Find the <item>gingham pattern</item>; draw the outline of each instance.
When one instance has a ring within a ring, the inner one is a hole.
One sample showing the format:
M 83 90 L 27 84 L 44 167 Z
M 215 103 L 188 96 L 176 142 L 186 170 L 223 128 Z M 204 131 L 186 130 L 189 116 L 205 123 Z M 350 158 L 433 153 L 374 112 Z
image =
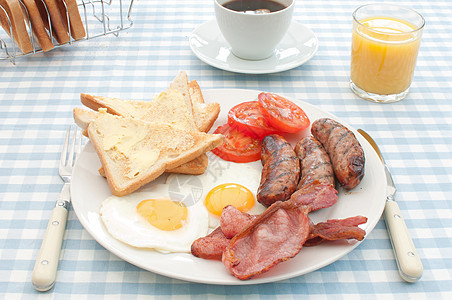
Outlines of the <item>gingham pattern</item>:
M 293 70 L 269 75 L 242 75 L 216 69 L 198 60 L 188 47 L 188 36 L 195 26 L 214 18 L 213 0 L 136 1 L 132 14 L 135 26 L 116 37 L 112 35 L 78 43 L 48 53 L 22 57 L 14 64 L 0 60 L 0 297 L 8 299 L 20 298 L 91 299 L 106 298 L 205 299 L 209 298 L 230 299 L 322 299 L 452 299 L 452 199 L 452 120 L 452 44 L 451 39 L 452 17 L 452 2 L 446 0 L 402 1 L 397 3 L 417 9 L 427 19 L 411 93 L 403 102 L 384 105 L 371 103 L 356 97 L 348 88 L 351 32 L 351 12 L 365 1 L 331 0 L 297 1 L 294 19 L 314 30 L 320 41 L 319 51 L 311 61 Z M 240 88 L 264 90 L 280 93 L 309 102 L 340 117 L 356 128 L 363 128 L 376 139 L 392 172 L 398 188 L 397 199 L 424 266 L 424 276 L 415 284 L 404 283 L 399 276 L 384 223 L 380 220 L 375 229 L 359 247 L 340 260 L 317 271 L 292 279 L 268 284 L 244 286 L 219 286 L 190 283 L 161 276 L 142 270 L 119 259 L 101 247 L 82 227 L 72 210 L 70 211 L 56 286 L 45 294 L 37 293 L 31 286 L 31 273 L 51 211 L 62 184 L 57 172 L 59 153 L 67 125 L 72 123 L 72 108 L 79 105 L 79 93 L 84 92 L 133 99 L 147 99 L 165 88 L 179 70 L 186 70 L 191 78 L 197 79 L 202 88 Z

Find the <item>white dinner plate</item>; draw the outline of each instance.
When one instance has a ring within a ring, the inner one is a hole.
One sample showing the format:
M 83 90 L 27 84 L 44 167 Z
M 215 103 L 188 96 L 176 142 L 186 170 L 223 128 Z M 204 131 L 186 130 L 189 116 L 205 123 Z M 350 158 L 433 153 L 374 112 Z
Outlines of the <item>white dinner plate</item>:
M 312 58 L 318 50 L 318 39 L 310 29 L 300 23 L 292 22 L 286 35 L 277 46 L 272 56 L 263 60 L 247 60 L 241 59 L 232 54 L 230 47 L 225 40 L 218 27 L 216 20 L 212 20 L 198 26 L 192 33 L 189 38 L 189 44 L 192 50 L 197 57 L 204 62 L 217 68 L 233 72 L 251 74 L 263 74 L 281 72 L 300 66 Z
M 100 162 L 91 143 L 87 143 L 77 162 L 72 179 L 71 192 L 73 208 L 82 225 L 92 236 L 95 240 L 112 253 L 138 267 L 166 276 L 187 281 L 211 284 L 232 285 L 242 285 L 272 282 L 290 278 L 311 272 L 334 262 L 353 250 L 361 242 L 347 241 L 326 242 L 314 247 L 306 247 L 294 258 L 279 264 L 267 272 L 247 281 L 240 281 L 228 273 L 220 261 L 206 260 L 195 257 L 187 253 L 181 253 L 163 254 L 152 250 L 135 248 L 122 243 L 114 238 L 106 231 L 99 214 L 99 210 L 102 200 L 111 195 L 107 182 L 98 172 Z M 368 235 L 377 223 L 383 211 L 385 200 L 386 181 L 383 166 L 375 152 L 368 142 L 356 131 L 336 117 L 312 105 L 295 99 L 291 99 L 303 109 L 312 121 L 321 117 L 329 117 L 337 120 L 352 129 L 363 147 L 366 160 L 365 175 L 360 185 L 349 192 L 339 188 L 339 198 L 337 203 L 331 207 L 313 212 L 308 215 L 315 223 L 332 219 L 339 219 L 361 215 L 368 218 L 367 223 L 360 226 Z M 227 111 L 236 104 L 255 99 L 259 92 L 252 90 L 224 89 L 214 89 L 203 91 L 206 102 L 217 102 L 221 104 L 221 114 L 212 129 L 227 122 Z M 244 174 L 249 167 L 261 169 L 260 162 L 242 165 Z M 287 138 L 293 143 L 302 136 L 309 134 L 309 128 L 299 135 Z M 146 188 L 162 181 L 160 177 L 156 182 L 149 183 Z M 213 168 L 215 164 L 209 164 L 209 168 Z

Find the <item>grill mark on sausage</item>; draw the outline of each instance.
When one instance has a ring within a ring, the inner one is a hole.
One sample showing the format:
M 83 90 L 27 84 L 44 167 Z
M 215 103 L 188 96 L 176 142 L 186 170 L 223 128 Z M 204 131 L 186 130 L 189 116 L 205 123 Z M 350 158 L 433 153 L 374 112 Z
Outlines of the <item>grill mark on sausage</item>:
M 278 160 L 273 160 L 270 162 L 269 163 L 271 168 L 275 168 L 279 166 L 279 165 L 283 163 L 292 161 L 293 160 L 298 158 L 294 155 L 295 156 L 283 157 L 282 157 Z

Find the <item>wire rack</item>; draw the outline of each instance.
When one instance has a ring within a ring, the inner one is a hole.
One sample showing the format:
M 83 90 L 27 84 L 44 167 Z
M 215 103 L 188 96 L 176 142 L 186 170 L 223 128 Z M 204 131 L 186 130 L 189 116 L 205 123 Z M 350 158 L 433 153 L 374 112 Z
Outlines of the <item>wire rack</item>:
M 77 0 L 78 9 L 87 35 L 81 39 L 75 40 L 71 37 L 67 43 L 59 44 L 54 37 L 52 30 L 50 14 L 44 0 L 34 0 L 40 1 L 47 11 L 49 27 L 48 33 L 55 48 L 70 45 L 77 42 L 111 34 L 118 36 L 119 32 L 132 27 L 133 23 L 131 13 L 134 0 Z M 24 13 L 29 37 L 33 47 L 32 51 L 26 54 L 22 53 L 14 40 L 13 30 L 11 24 L 11 19 L 5 8 L 0 5 L 0 10 L 3 10 L 10 32 L 6 32 L 7 28 L 0 28 L 0 60 L 10 60 L 14 65 L 17 57 L 36 54 L 43 51 L 40 47 L 33 33 L 32 26 L 28 12 L 22 0 L 18 0 L 21 7 Z M 61 0 L 66 10 L 67 20 L 67 27 L 69 31 L 69 36 L 71 36 L 71 32 L 69 17 L 65 0 Z

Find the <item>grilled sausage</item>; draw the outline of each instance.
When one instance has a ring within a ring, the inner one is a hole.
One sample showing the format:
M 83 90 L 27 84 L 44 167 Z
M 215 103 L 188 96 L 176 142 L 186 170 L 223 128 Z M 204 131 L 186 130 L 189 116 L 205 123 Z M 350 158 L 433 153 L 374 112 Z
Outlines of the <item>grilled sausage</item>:
M 296 189 L 299 180 L 300 172 L 300 165 L 299 160 L 290 144 L 281 136 L 274 134 L 264 138 L 262 142 L 261 159 L 263 167 L 260 184 L 257 194 L 257 200 L 265 206 L 269 206 L 277 201 L 284 201 L 289 199 L 291 195 Z
M 351 189 L 357 186 L 361 181 L 364 175 L 365 158 L 363 149 L 353 133 L 343 125 L 329 118 L 323 118 L 317 120 L 312 123 L 311 130 L 312 135 L 319 141 L 321 142 L 330 157 L 336 177 L 341 186 L 345 189 Z
M 295 146 L 294 150 L 300 160 L 301 170 L 300 180 L 297 187 L 297 190 L 301 189 L 302 187 L 314 182 L 330 184 L 334 186 L 334 175 L 330 157 L 320 142 L 311 136 L 301 139 Z

